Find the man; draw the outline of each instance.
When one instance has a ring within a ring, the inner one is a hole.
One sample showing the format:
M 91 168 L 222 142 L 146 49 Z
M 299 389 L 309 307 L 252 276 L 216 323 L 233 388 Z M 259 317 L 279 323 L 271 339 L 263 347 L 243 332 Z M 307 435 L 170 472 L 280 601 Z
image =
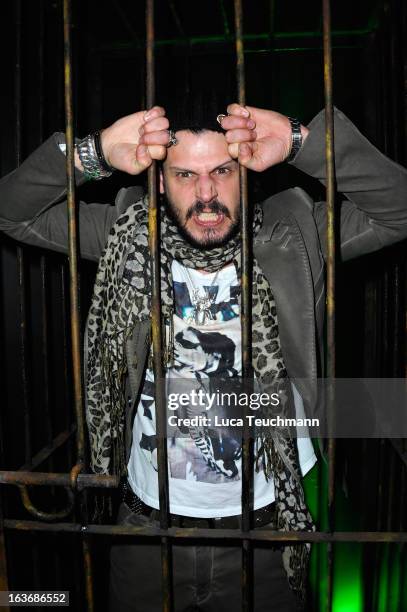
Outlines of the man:
M 122 119 L 103 131 L 100 140 L 89 138 L 78 145 L 75 158 L 78 185 L 84 181 L 84 174 L 104 176 L 113 168 L 136 175 L 147 169 L 153 159 L 163 160 L 159 188 L 163 198 L 161 225 L 162 300 L 165 323 L 165 365 L 170 387 L 180 381 L 196 391 L 212 380 L 232 380 L 241 371 L 239 306 L 240 278 L 238 161 L 253 171 L 263 171 L 292 157 L 294 166 L 323 181 L 325 174 L 323 112 L 306 128 L 276 112 L 231 104 L 227 115 L 218 117 L 222 130 L 212 120 L 170 125 L 160 106 Z M 150 328 L 151 283 L 147 239 L 146 203 L 132 189 L 119 191 L 115 207 L 80 204 L 80 240 L 82 257 L 100 261 L 87 328 L 86 348 L 87 416 L 90 435 L 92 467 L 97 472 L 127 473 L 118 521 L 125 524 L 156 524 L 158 500 L 155 429 L 154 380 L 151 369 Z M 254 260 L 253 275 L 253 367 L 257 383 L 264 389 L 288 377 L 297 381 L 292 390 L 297 415 L 305 409 L 310 415 L 316 406 L 317 363 L 321 363 L 324 307 L 324 235 L 326 223 L 325 203 L 313 201 L 297 187 L 270 198 L 261 207 L 253 207 Z M 407 171 L 380 154 L 339 111 L 335 111 L 335 147 L 338 190 L 346 195 L 340 210 L 341 257 L 347 259 L 379 249 L 407 236 Z M 186 426 L 182 423 L 168 440 L 171 523 L 186 526 L 239 527 L 241 455 L 238 437 L 210 425 Z M 1 191 L 1 229 L 20 240 L 66 252 L 67 230 L 64 196 L 65 172 L 61 134 L 50 138 L 14 173 L 2 180 Z M 300 479 L 316 462 L 309 440 L 294 440 L 262 430 L 255 441 L 254 526 L 309 530 L 314 528 L 304 501 Z M 176 610 L 238 609 L 240 602 L 240 556 L 237 548 L 174 546 Z M 111 606 L 112 610 L 160 610 L 161 592 L 159 586 L 160 549 L 144 544 L 114 546 L 112 553 Z M 302 545 L 283 548 L 284 570 L 280 550 L 257 547 L 254 556 L 254 610 L 295 610 L 299 601 L 287 585 L 285 572 L 295 593 L 303 593 L 308 547 Z M 198 416 L 190 405 L 176 409 L 177 417 Z M 228 412 L 221 402 L 214 408 L 220 415 Z

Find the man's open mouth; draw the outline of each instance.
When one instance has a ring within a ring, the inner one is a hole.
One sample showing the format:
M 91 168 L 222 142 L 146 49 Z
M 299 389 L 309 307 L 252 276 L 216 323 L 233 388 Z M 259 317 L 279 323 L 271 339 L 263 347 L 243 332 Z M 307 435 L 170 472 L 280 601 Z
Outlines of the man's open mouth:
M 223 212 L 216 213 L 218 212 L 201 212 L 193 214 L 193 218 L 197 224 L 206 227 L 214 227 L 221 224 L 223 221 L 225 216 Z

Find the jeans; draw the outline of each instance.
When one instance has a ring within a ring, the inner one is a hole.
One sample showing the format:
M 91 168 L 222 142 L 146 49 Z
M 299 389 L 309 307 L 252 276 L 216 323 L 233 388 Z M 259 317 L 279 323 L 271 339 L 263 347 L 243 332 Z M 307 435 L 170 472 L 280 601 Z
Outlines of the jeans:
M 235 546 L 207 545 L 191 546 L 187 541 L 172 546 L 173 566 L 174 612 L 190 612 L 194 611 L 211 612 L 234 612 L 241 609 L 241 548 L 239 544 Z M 157 538 L 146 544 L 144 538 L 135 544 L 118 543 L 113 546 L 111 552 L 110 595 L 110 612 L 162 612 L 161 563 L 161 548 Z M 301 609 L 297 598 L 289 587 L 282 563 L 281 551 L 271 548 L 265 543 L 256 543 L 254 547 L 253 575 L 254 583 L 254 612 L 293 612 Z M 158 525 L 158 521 L 146 516 L 134 514 L 125 504 L 120 504 L 118 524 L 139 526 Z

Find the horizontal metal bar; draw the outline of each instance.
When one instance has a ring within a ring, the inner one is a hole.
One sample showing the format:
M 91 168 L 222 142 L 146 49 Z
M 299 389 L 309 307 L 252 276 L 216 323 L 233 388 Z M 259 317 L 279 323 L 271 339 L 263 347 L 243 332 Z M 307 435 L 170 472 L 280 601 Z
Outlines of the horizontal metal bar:
M 244 49 L 244 55 L 255 54 L 297 52 L 320 51 L 323 49 L 323 45 L 307 46 L 300 46 L 276 47 L 270 48 L 270 47 L 254 49 Z M 92 51 L 99 53 L 113 55 L 113 57 L 116 52 L 119 57 L 125 57 L 129 51 L 133 55 L 135 47 L 141 50 L 141 46 L 127 43 L 118 43 L 118 44 L 102 46 Z M 341 44 L 339 43 L 332 45 L 332 49 L 362 49 L 363 45 L 361 41 L 358 43 L 351 44 L 345 43 Z M 233 53 L 232 48 L 229 53 Z
M 70 474 L 58 473 L 53 473 L 22 471 L 0 471 L 0 484 L 50 486 L 62 486 L 67 487 L 71 486 L 71 478 Z M 80 490 L 90 487 L 99 488 L 118 488 L 120 478 L 117 476 L 80 473 L 77 478 L 77 489 Z
M 43 463 L 47 459 L 75 433 L 76 429 L 76 424 L 72 424 L 70 429 L 64 431 L 60 433 L 54 438 L 52 442 L 44 447 L 34 456 L 30 462 L 25 464 L 19 468 L 19 471 L 29 471 L 34 469 Z
M 396 543 L 407 542 L 407 532 L 305 532 L 301 531 L 287 532 L 268 530 L 252 530 L 248 532 L 242 532 L 236 529 L 224 529 L 172 528 L 165 530 L 158 527 L 137 527 L 117 525 L 102 525 L 90 524 L 86 526 L 76 523 L 41 523 L 36 521 L 4 519 L 4 527 L 8 529 L 32 531 L 74 532 L 101 535 L 153 537 L 169 537 L 175 539 L 210 539 L 214 540 L 221 539 L 235 540 L 250 539 L 254 541 L 297 542 L 333 542 Z
M 193 46 L 205 44 L 218 44 L 227 43 L 234 44 L 235 40 L 233 35 L 227 35 L 204 36 L 197 36 L 156 40 L 155 47 L 177 46 L 178 45 L 184 46 L 187 44 Z M 318 30 L 311 31 L 274 32 L 274 39 L 283 40 L 322 38 L 322 32 Z M 367 28 L 343 30 L 336 30 L 332 31 L 332 38 L 367 36 L 376 30 L 374 28 Z M 144 40 L 140 39 L 136 39 L 131 41 L 121 41 L 106 45 L 101 45 L 99 49 L 122 49 L 138 47 L 144 49 Z M 255 34 L 247 34 L 243 35 L 243 42 L 256 41 L 269 41 L 270 35 L 269 31 Z

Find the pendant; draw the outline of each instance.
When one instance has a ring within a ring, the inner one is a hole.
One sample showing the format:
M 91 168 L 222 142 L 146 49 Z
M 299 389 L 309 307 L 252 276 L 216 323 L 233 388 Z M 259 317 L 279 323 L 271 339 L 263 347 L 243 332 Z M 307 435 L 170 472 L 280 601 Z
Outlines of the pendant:
M 194 289 L 192 299 L 194 309 L 193 314 L 194 321 L 196 325 L 205 325 L 207 322 L 207 320 L 213 320 L 213 317 L 210 308 L 214 300 L 213 298 L 211 299 L 208 294 L 204 296 L 199 295 L 199 290 Z

